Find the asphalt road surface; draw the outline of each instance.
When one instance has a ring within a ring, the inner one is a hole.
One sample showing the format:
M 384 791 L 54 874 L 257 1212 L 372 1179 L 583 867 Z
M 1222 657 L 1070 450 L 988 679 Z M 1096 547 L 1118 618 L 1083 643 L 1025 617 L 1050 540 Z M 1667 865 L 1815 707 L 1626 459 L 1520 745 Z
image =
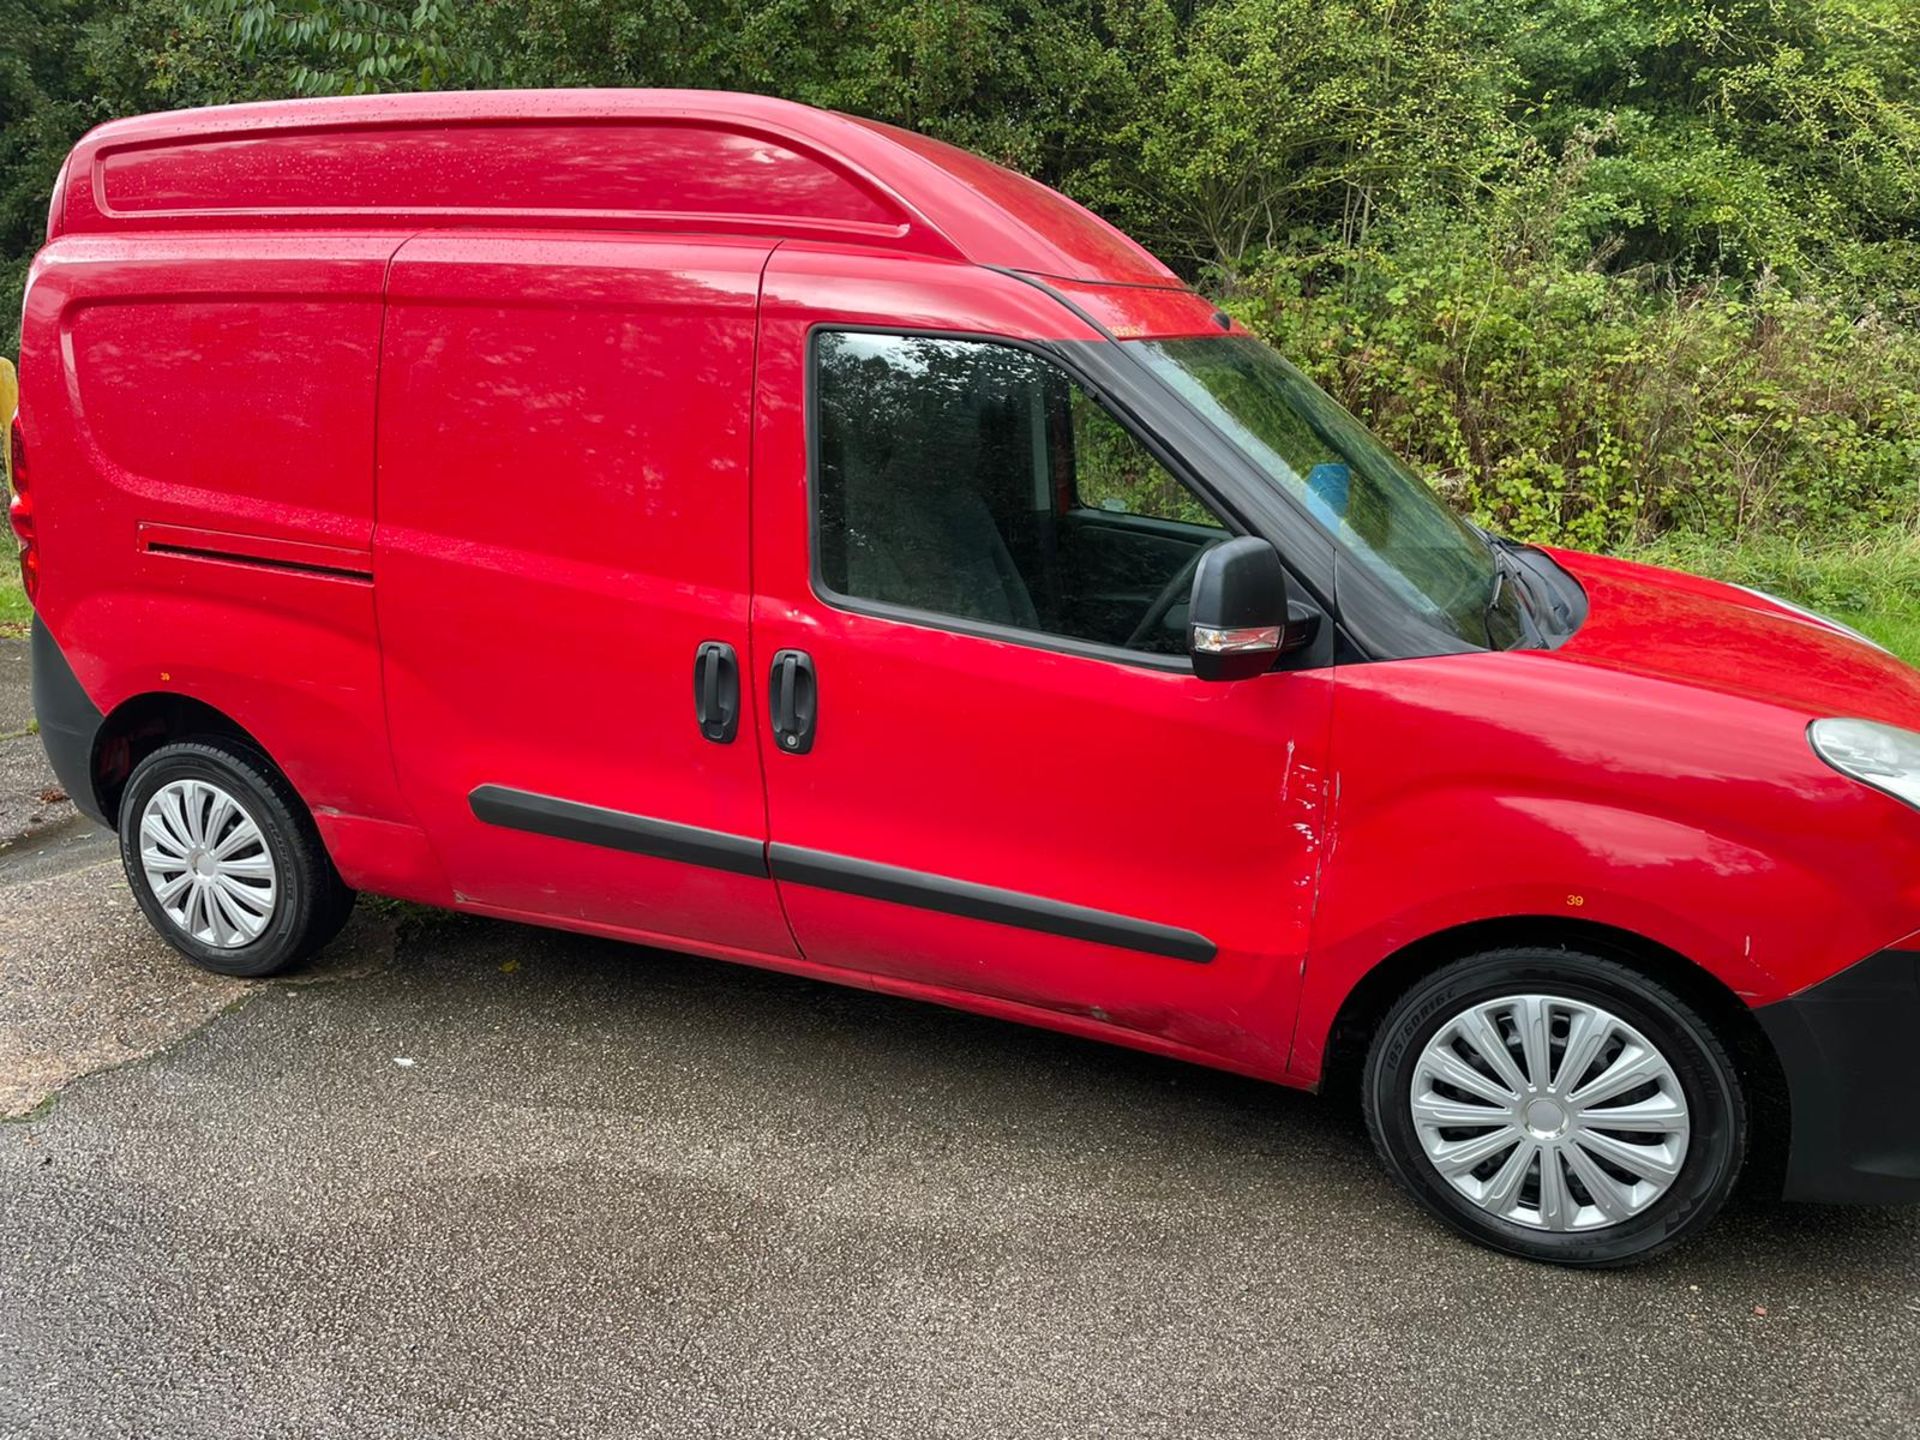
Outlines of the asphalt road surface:
M 1825 1210 L 1749 1203 L 1666 1261 L 1623 1274 L 1562 1272 L 1479 1252 L 1419 1217 L 1377 1170 L 1355 1118 L 1307 1096 L 997 1022 L 745 969 L 490 922 L 427 918 L 372 906 L 311 970 L 289 982 L 246 984 L 197 975 L 145 932 L 104 836 L 42 799 L 31 835 L 0 850 L 0 1105 L 19 1118 L 0 1126 L 0 1436 L 1521 1436 L 1920 1435 L 1920 1210 Z

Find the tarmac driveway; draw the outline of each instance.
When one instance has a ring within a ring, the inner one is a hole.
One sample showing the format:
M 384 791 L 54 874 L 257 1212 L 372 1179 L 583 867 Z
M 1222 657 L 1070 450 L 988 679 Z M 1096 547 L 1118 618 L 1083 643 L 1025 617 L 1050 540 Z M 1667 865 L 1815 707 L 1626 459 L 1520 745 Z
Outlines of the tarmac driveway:
M 317 966 L 293 981 L 251 985 L 198 976 L 144 931 L 106 840 L 40 799 L 36 835 L 0 851 L 0 1103 L 26 1116 L 0 1128 L 0 1436 L 1101 1435 L 1887 1436 L 1920 1434 L 1920 1213 L 1746 1206 L 1678 1256 L 1625 1274 L 1560 1272 L 1475 1251 L 1421 1219 L 1377 1171 L 1357 1122 L 1334 1106 L 1250 1082 L 871 994 L 504 924 L 420 916 L 370 905 Z

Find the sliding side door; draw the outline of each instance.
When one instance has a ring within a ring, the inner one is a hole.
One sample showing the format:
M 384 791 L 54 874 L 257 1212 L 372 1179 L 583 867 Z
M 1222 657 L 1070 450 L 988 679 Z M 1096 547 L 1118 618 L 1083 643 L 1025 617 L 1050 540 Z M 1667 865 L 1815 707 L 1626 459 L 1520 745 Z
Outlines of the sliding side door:
M 465 906 L 753 956 L 792 956 L 793 946 L 764 864 L 765 809 L 753 718 L 758 689 L 747 659 L 750 418 L 758 279 L 768 244 L 618 237 L 452 234 L 415 238 L 396 256 L 389 285 L 379 403 L 377 590 L 393 749 L 400 779 Z

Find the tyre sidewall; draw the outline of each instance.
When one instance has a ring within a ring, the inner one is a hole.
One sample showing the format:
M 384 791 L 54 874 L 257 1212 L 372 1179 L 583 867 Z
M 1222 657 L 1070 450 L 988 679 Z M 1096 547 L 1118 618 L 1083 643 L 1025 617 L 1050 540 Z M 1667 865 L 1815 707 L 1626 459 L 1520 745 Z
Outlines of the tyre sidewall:
M 1615 963 L 1566 951 L 1528 950 L 1502 952 L 1458 963 L 1416 986 L 1387 1016 L 1366 1067 L 1366 1106 L 1377 1143 L 1394 1177 L 1428 1209 L 1472 1239 L 1511 1254 L 1569 1265 L 1603 1266 L 1631 1263 L 1677 1242 L 1721 1207 L 1737 1176 L 1746 1149 L 1746 1111 L 1737 1076 L 1724 1050 L 1701 1018 L 1663 989 Z M 1478 1003 L 1523 993 L 1544 993 L 1601 1006 L 1641 1033 L 1665 1055 L 1681 1085 L 1691 1119 L 1687 1155 L 1675 1184 L 1642 1214 L 1606 1230 L 1557 1233 L 1540 1231 L 1486 1214 L 1440 1176 L 1428 1160 L 1409 1111 L 1414 1067 L 1427 1042 L 1447 1021 Z
M 212 972 L 237 977 L 254 977 L 273 973 L 296 959 L 313 901 L 312 887 L 296 845 L 297 818 L 266 782 L 252 759 L 192 741 L 161 748 L 139 765 L 130 778 L 120 809 L 120 849 L 126 874 L 137 903 L 159 935 L 197 965 Z M 279 895 L 273 919 L 259 937 L 243 946 L 224 950 L 196 939 L 167 915 L 150 887 L 140 858 L 139 829 L 147 803 L 165 784 L 188 779 L 207 781 L 229 792 L 258 826 L 275 868 Z

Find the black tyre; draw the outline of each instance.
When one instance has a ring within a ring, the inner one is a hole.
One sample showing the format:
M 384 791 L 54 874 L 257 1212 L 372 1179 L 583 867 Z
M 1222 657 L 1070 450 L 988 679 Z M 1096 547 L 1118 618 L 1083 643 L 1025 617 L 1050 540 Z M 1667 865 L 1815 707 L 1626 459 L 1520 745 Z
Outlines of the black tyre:
M 1708 1023 L 1682 998 L 1619 962 L 1560 949 L 1521 947 L 1455 961 L 1416 983 L 1393 1006 L 1375 1033 L 1362 1080 L 1368 1127 L 1387 1169 L 1424 1208 L 1471 1239 L 1511 1255 L 1575 1266 L 1616 1266 L 1645 1260 L 1702 1227 L 1725 1201 L 1740 1171 L 1748 1143 L 1748 1106 L 1735 1065 Z
M 279 972 L 316 952 L 337 934 L 350 915 L 355 897 L 339 877 L 302 802 L 270 762 L 253 750 L 221 738 L 172 743 L 150 754 L 132 771 L 120 805 L 119 832 L 123 864 L 136 900 L 157 932 L 188 959 L 208 970 L 231 976 L 258 977 Z

